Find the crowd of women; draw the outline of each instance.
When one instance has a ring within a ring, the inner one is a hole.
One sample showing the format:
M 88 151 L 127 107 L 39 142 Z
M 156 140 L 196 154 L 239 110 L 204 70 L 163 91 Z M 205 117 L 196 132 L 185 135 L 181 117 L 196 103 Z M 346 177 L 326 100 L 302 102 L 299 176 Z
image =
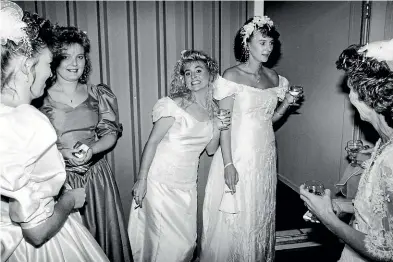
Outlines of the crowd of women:
M 105 156 L 115 145 L 122 131 L 116 97 L 110 87 L 104 84 L 91 84 L 88 80 L 92 66 L 89 58 L 90 44 L 87 34 L 78 28 L 55 25 L 39 16 L 22 11 L 16 3 L 1 0 L 1 55 L 0 152 L 1 192 L 1 261 L 113 261 L 161 261 L 165 262 L 192 261 L 197 240 L 197 173 L 200 154 L 205 150 L 210 155 L 214 155 L 209 174 L 203 209 L 203 230 L 200 261 L 212 262 L 237 261 L 273 261 L 275 244 L 276 152 L 273 124 L 287 114 L 298 98 L 288 94 L 289 80 L 265 66 L 280 37 L 272 20 L 265 16 L 251 18 L 238 30 L 234 43 L 234 54 L 238 64 L 225 70 L 221 78 L 217 62 L 203 51 L 184 50 L 175 66 L 169 96 L 159 99 L 152 109 L 153 127 L 144 149 L 137 179 L 132 190 L 134 198 L 127 228 L 115 179 Z M 340 261 L 393 261 L 393 40 L 373 43 L 366 46 L 350 46 L 338 57 L 337 67 L 347 73 L 350 100 L 364 120 L 372 124 L 379 134 L 380 138 L 362 176 L 353 208 L 354 218 L 350 226 L 341 221 L 334 210 L 329 189 L 321 197 L 308 192 L 304 186 L 300 187 L 301 196 L 312 213 L 346 244 Z M 30 105 L 32 100 L 43 97 L 39 109 Z

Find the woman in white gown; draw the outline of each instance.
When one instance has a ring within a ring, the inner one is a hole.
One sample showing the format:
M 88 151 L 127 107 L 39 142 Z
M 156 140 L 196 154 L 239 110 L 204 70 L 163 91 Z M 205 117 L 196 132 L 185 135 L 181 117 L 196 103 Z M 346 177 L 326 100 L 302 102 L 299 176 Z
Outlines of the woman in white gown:
M 39 97 L 43 94 L 46 79 L 50 76 L 50 64 L 53 56 L 47 46 L 47 40 L 51 40 L 51 27 L 48 21 L 41 19 L 37 16 L 26 13 L 22 21 L 23 12 L 16 4 L 6 1 L 1 1 L 0 20 L 2 24 L 0 29 L 1 47 L 1 83 L 0 124 L 1 128 L 0 137 L 0 165 L 1 209 L 0 237 L 1 261 L 16 262 L 38 261 L 43 262 L 100 262 L 109 261 L 100 247 L 81 222 L 79 213 L 72 213 L 75 208 L 80 208 L 85 203 L 85 193 L 83 189 L 66 190 L 58 196 L 66 177 L 64 161 L 56 146 L 57 135 L 48 119 L 34 107 L 29 105 L 32 99 Z
M 345 71 L 348 77 L 349 97 L 351 102 L 360 114 L 361 119 L 370 123 L 378 133 L 380 137 L 361 177 L 355 199 L 350 206 L 351 209 L 345 208 L 348 213 L 355 213 L 350 225 L 346 224 L 337 217 L 333 211 L 332 202 L 330 196 L 330 190 L 325 190 L 324 196 L 317 196 L 307 192 L 303 184 L 300 188 L 301 197 L 310 209 L 326 227 L 346 243 L 339 262 L 393 261 L 393 40 L 373 43 L 359 49 L 360 46 L 351 46 L 342 52 L 337 62 L 337 68 Z
M 137 181 L 133 190 L 135 201 L 132 205 L 128 229 L 134 260 L 140 262 L 156 261 L 167 262 L 191 261 L 196 243 L 197 233 L 196 215 L 197 209 L 197 172 L 200 155 L 206 147 L 208 155 L 214 153 L 218 147 L 220 128 L 226 128 L 230 121 L 229 117 L 225 118 L 222 124 L 215 115 L 215 105 L 212 98 L 212 88 L 211 84 L 218 72 L 217 63 L 207 55 L 199 51 L 188 50 L 182 52 L 181 58 L 176 64 L 169 97 L 161 98 L 154 107 L 152 113 L 154 125 L 143 152 L 142 161 Z
M 267 61 L 279 36 L 272 22 L 268 17 L 254 17 L 246 22 L 236 35 L 234 49 L 236 59 L 241 63 L 226 70 L 222 78 L 218 78 L 215 83 L 214 98 L 219 100 L 220 108 L 226 109 L 232 112 L 232 121 L 230 130 L 221 131 L 221 147 L 216 153 L 213 159 L 207 183 L 203 211 L 203 228 L 201 261 L 209 262 L 246 261 L 274 261 L 276 188 L 276 150 L 273 123 L 280 119 L 294 100 L 292 96 L 286 94 L 288 87 L 288 81 L 274 71 L 265 67 L 261 64 Z M 227 201 L 229 194 L 233 194 L 231 200 Z M 277 108 L 278 100 L 283 101 Z

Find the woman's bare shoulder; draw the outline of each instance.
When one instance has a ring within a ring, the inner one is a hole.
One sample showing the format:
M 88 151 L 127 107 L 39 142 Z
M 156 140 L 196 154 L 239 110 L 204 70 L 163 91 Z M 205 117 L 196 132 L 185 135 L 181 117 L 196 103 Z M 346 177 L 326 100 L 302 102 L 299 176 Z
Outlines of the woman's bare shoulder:
M 224 78 L 231 81 L 238 82 L 236 81 L 240 76 L 238 66 L 240 65 L 235 65 L 225 70 L 223 74 L 223 78 Z
M 272 69 L 268 68 L 264 68 L 264 71 L 265 73 L 268 77 L 273 83 L 276 87 L 279 83 L 279 77 L 276 71 Z

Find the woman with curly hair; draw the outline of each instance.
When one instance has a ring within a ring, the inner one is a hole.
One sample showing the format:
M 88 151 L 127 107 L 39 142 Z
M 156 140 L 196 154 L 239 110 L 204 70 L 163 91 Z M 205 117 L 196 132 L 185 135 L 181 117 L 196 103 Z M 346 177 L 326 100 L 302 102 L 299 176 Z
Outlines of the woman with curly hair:
M 8 1 L 0 1 L 0 20 L 2 24 L 0 29 L 1 51 L 1 83 L 0 124 L 1 128 L 0 143 L 0 164 L 1 208 L 0 239 L 1 261 L 18 262 L 36 261 L 45 262 L 60 261 L 69 262 L 82 261 L 86 262 L 97 261 L 109 261 L 100 247 L 82 223 L 79 214 L 76 210 L 85 204 L 85 192 L 84 188 L 61 190 L 66 178 L 63 159 L 56 146 L 56 134 L 48 119 L 29 103 L 42 95 L 45 87 L 45 82 L 51 73 L 50 66 L 54 41 L 52 27 L 48 21 L 26 12 L 23 17 L 23 12 L 18 5 Z
M 331 231 L 346 243 L 339 262 L 392 261 L 393 257 L 393 70 L 393 41 L 382 41 L 362 47 L 355 45 L 349 47 L 342 52 L 337 62 L 337 68 L 345 71 L 348 78 L 347 83 L 350 90 L 349 99 L 359 113 L 362 120 L 369 122 L 378 133 L 380 137 L 360 179 L 357 193 L 351 210 L 346 210 L 350 213 L 354 213 L 350 226 L 338 218 L 333 210 L 330 190 L 326 188 L 324 196 L 318 196 L 308 192 L 303 184 L 300 188 L 301 198 L 305 201 L 310 211 Z
M 220 148 L 215 155 L 211 166 L 205 193 L 203 212 L 203 229 L 201 261 L 211 262 L 244 261 L 254 262 L 261 261 L 274 261 L 275 228 L 276 185 L 277 181 L 275 136 L 273 129 L 273 123 L 282 117 L 295 99 L 287 93 L 288 85 L 287 79 L 279 75 L 273 70 L 265 66 L 273 51 L 277 47 L 279 34 L 270 18 L 266 17 L 255 16 L 247 21 L 237 32 L 234 43 L 234 51 L 235 57 L 240 63 L 226 70 L 221 78 L 217 79 L 213 98 L 218 99 L 220 108 L 228 110 L 232 113 L 232 124 L 230 129 L 221 131 Z M 277 107 L 279 101 L 283 102 Z
M 114 146 L 122 130 L 119 120 L 117 98 L 109 87 L 103 84 L 95 85 L 88 83 L 91 66 L 89 57 L 90 43 L 87 34 L 74 27 L 58 27 L 56 31 L 59 48 L 56 49 L 51 67 L 53 76 L 47 81 L 48 93 L 40 110 L 49 118 L 57 133 L 58 138 L 57 145 L 66 162 L 67 182 L 73 188 L 83 187 L 86 191 L 86 203 L 80 210 L 85 225 L 100 245 L 111 261 L 117 262 L 132 261 L 132 255 L 123 214 L 122 206 L 115 178 L 105 156 Z
M 210 154 L 214 154 L 218 146 L 220 129 L 229 126 L 230 117 L 226 117 L 220 120 L 216 115 L 216 106 L 212 97 L 212 84 L 218 73 L 218 64 L 206 54 L 200 51 L 187 50 L 182 52 L 180 60 L 176 63 L 169 97 L 162 98 L 155 104 L 152 114 L 152 118 L 154 125 L 144 149 L 139 173 L 133 191 L 135 201 L 132 205 L 129 223 L 129 234 L 135 261 L 169 261 L 174 262 L 191 261 L 196 243 L 197 233 L 196 217 L 197 213 L 197 174 L 199 158 L 204 149 Z

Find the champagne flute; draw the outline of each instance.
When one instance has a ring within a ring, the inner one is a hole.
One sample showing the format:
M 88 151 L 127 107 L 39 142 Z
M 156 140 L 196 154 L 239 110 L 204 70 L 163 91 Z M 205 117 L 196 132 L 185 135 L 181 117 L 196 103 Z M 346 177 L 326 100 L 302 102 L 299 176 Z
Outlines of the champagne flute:
M 347 146 L 345 148 L 346 152 L 347 150 L 349 160 L 351 165 L 354 166 L 358 165 L 357 156 L 361 149 L 362 150 L 364 148 L 363 144 L 361 140 L 351 140 L 347 142 Z
M 290 95 L 291 95 L 296 99 L 300 98 L 300 97 L 303 92 L 303 87 L 298 85 L 293 85 L 291 86 L 290 86 L 288 91 Z M 297 106 L 298 106 L 300 105 L 295 102 L 293 103 L 291 104 Z

